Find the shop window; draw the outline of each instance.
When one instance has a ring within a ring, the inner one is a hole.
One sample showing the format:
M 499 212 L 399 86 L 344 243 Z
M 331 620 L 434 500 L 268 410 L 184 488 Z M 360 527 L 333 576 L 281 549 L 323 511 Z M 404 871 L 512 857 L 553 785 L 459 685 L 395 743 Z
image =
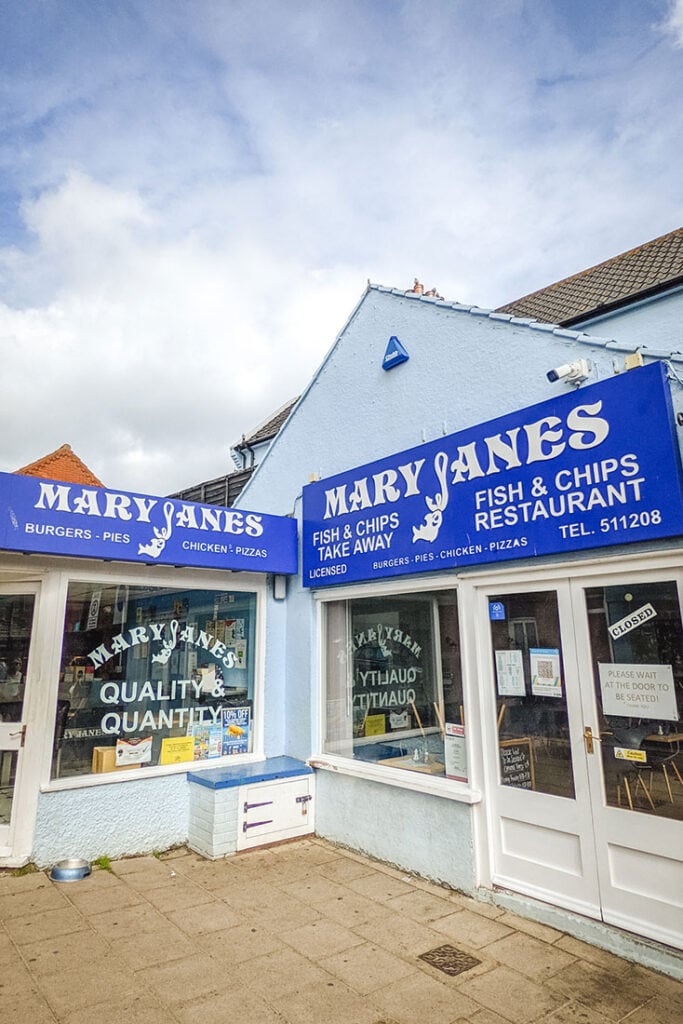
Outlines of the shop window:
M 393 767 L 467 781 L 465 731 L 457 599 L 454 590 L 414 594 L 381 596 L 326 603 L 326 721 L 325 752 Z
M 22 709 L 33 615 L 34 601 L 33 595 L 0 595 L 0 721 L 20 721 L 22 717 Z
M 187 762 L 208 762 L 225 756 L 251 752 L 253 745 L 254 658 L 256 594 L 74 582 L 69 585 L 64 628 L 52 771 L 53 779 Z
M 32 594 L 8 594 L 0 594 L 0 735 L 4 730 L 6 739 L 11 746 L 10 736 L 20 734 L 23 715 L 23 706 L 35 599 Z M 8 826 L 11 819 L 17 769 L 18 751 L 9 749 L 0 749 L 0 826 Z M 5 745 L 0 741 L 0 748 Z

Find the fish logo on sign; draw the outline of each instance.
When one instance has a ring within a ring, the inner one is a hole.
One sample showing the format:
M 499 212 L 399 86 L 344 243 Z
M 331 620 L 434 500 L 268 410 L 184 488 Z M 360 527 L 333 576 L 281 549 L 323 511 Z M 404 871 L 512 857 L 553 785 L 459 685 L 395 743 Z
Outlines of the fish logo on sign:
M 435 495 L 434 498 L 426 497 L 425 502 L 429 510 L 425 515 L 423 523 L 419 527 L 413 526 L 413 543 L 419 540 L 425 540 L 431 543 L 437 539 L 443 520 L 443 513 L 448 503 L 449 496 L 447 475 L 448 465 L 448 459 L 445 453 L 439 451 L 434 460 L 435 471 L 441 487 L 440 493 Z
M 391 336 L 388 343 L 383 359 L 382 368 L 387 371 L 402 363 L 406 362 L 409 358 L 409 354 L 396 336 Z

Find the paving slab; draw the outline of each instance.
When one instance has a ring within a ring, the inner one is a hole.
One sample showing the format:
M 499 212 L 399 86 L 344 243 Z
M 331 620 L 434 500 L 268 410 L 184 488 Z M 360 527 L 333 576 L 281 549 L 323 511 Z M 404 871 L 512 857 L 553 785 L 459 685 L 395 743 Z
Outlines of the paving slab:
M 512 929 L 507 925 L 501 924 L 498 919 L 491 919 L 465 909 L 455 913 L 431 922 L 430 927 L 457 942 L 461 942 L 476 949 L 484 947 L 489 944 L 512 934 Z
M 463 983 L 460 991 L 477 1003 L 497 1013 L 512 1024 L 529 1024 L 533 1021 L 566 1003 L 569 999 L 551 991 L 506 966 L 501 966 Z
M 376 989 L 383 988 L 417 972 L 417 967 L 403 959 L 371 943 L 363 943 L 320 960 L 320 966 L 337 977 L 360 994 L 367 994 Z
M 19 994 L 0 996 L 0 1003 L 4 1020 L 10 1021 L 14 1024 L 54 1024 L 55 1017 L 47 1001 L 39 994 L 26 990 Z
M 0 871 L 0 1019 L 17 1024 L 204 1024 L 208 1020 L 246 1024 L 679 1024 L 683 1019 L 683 985 L 553 929 L 317 838 L 308 838 L 211 862 L 182 847 L 160 855 L 122 858 L 79 882 L 55 884 L 44 871 L 18 875 Z
M 377 1009 L 388 1014 L 401 1024 L 424 1024 L 426 1019 L 432 1024 L 450 1024 L 458 1018 L 467 1017 L 478 1009 L 478 1004 L 461 992 L 455 991 L 422 973 L 417 973 L 378 990 L 373 991 L 368 998 Z
M 84 929 L 88 930 L 88 925 L 83 916 L 75 907 L 66 905 L 53 910 L 12 917 L 5 920 L 6 942 L 13 941 L 17 946 L 21 946 L 67 933 L 80 931 Z
M 602 1013 L 609 1021 L 619 1022 L 634 1011 L 642 1008 L 657 995 L 657 977 L 647 972 L 637 973 L 633 970 L 616 974 L 605 968 L 581 961 L 576 961 L 548 979 L 548 987 L 559 995 Z
M 552 944 L 514 930 L 507 936 L 488 945 L 486 949 L 487 955 L 538 982 L 550 977 L 574 962 L 576 958 L 564 950 L 558 949 Z
M 278 950 L 242 961 L 240 973 L 241 983 L 245 989 L 260 992 L 269 1002 L 273 1002 L 281 997 L 306 988 L 323 985 L 334 980 L 330 974 L 322 969 L 319 965 L 291 948 L 284 946 Z
M 227 905 L 223 900 L 215 899 L 210 902 L 192 907 L 186 906 L 178 910 L 165 911 L 165 916 L 182 931 L 191 936 L 205 935 L 236 927 L 242 923 L 242 919 L 239 913 Z

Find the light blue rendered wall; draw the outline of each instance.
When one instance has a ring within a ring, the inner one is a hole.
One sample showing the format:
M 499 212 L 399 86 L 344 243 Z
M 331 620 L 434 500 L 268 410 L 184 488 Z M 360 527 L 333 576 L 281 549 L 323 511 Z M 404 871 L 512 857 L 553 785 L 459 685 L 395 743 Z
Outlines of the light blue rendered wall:
M 588 383 L 612 377 L 616 368 L 623 369 L 627 345 L 606 345 L 605 337 L 590 344 L 520 324 L 502 316 L 490 317 L 373 289 L 369 291 L 337 344 L 330 353 L 237 502 L 242 507 L 283 514 L 290 513 L 311 475 L 327 476 L 517 410 L 575 389 L 563 381 L 549 384 L 545 373 L 554 367 L 583 357 L 592 360 L 595 368 Z M 409 352 L 410 360 L 386 373 L 380 366 L 390 335 L 396 335 Z M 674 383 L 674 403 L 683 410 L 683 390 Z
M 237 503 L 243 507 L 283 515 L 295 509 L 300 523 L 302 486 L 314 475 L 322 478 L 573 390 L 566 382 L 548 383 L 547 370 L 582 357 L 594 362 L 592 381 L 608 378 L 624 365 L 625 346 L 608 346 L 603 338 L 590 344 L 513 321 L 467 312 L 372 288 L 368 292 Z M 435 873 L 460 888 L 473 885 L 472 814 L 470 807 L 357 778 L 318 771 L 317 833 L 432 877 Z M 282 710 L 286 717 L 285 754 L 304 759 L 315 753 L 318 715 L 318 659 L 315 602 L 294 576 L 288 582 L 286 642 L 277 649 L 278 668 L 287 678 Z M 391 335 L 396 335 L 409 353 L 409 361 L 386 373 L 382 368 L 382 358 Z M 674 402 L 683 409 L 682 387 L 673 383 Z M 429 830 L 419 828 L 423 813 L 429 813 Z M 273 705 L 267 704 L 266 717 L 273 715 Z
M 272 595 L 272 578 L 269 582 L 266 606 L 266 634 L 264 672 L 264 699 L 267 710 L 264 720 L 264 749 L 266 757 L 278 756 L 284 752 L 285 748 L 286 723 L 283 709 L 285 702 L 285 668 L 287 652 L 287 602 L 283 600 L 275 600 Z
M 313 724 L 316 720 L 319 705 L 317 687 L 310 686 L 310 681 L 317 678 L 317 649 L 314 641 L 316 610 L 309 594 L 303 591 L 294 578 L 290 578 L 287 603 L 288 627 L 286 651 L 281 666 L 287 678 L 286 694 L 276 708 L 276 713 L 282 717 L 286 729 L 285 744 L 280 752 L 304 760 L 311 756 L 312 750 L 311 738 Z M 266 706 L 266 718 L 273 713 L 273 705 L 269 702 Z
M 48 866 L 68 857 L 80 857 L 91 860 L 103 855 L 112 857 L 161 850 L 186 842 L 188 831 L 189 786 L 185 773 L 153 779 L 94 786 L 87 788 L 40 794 L 32 860 L 40 866 Z
M 579 329 L 595 334 L 631 343 L 635 346 L 644 346 L 644 351 L 651 348 L 683 351 L 683 287 L 672 292 L 583 323 Z
M 356 778 L 318 770 L 316 777 L 316 832 L 333 841 L 462 891 L 472 891 L 474 887 L 471 811 L 469 806 L 422 793 L 400 789 Z

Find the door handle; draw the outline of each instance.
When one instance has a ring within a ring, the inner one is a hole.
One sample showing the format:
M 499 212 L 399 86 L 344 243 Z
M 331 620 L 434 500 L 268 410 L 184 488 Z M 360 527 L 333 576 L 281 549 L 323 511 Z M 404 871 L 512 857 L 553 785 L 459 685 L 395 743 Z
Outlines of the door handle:
M 584 736 L 585 746 L 587 754 L 593 754 L 594 752 L 593 746 L 594 742 L 601 742 L 601 739 L 599 735 L 594 735 L 590 726 L 584 726 Z
M 18 731 L 8 733 L 11 738 L 21 737 L 20 747 L 24 747 L 25 743 L 26 729 L 26 724 Z

